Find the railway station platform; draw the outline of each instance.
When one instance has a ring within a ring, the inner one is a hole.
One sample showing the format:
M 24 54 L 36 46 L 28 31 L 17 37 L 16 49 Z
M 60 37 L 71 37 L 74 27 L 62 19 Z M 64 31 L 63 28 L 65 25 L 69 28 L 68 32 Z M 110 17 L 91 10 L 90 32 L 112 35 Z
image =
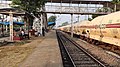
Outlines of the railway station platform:
M 58 42 L 57 41 L 56 32 L 52 30 L 53 31 L 51 31 L 46 35 L 44 40 L 34 49 L 33 53 L 26 58 L 22 63 L 20 63 L 19 67 L 63 67 L 62 60 L 59 48 Z
M 5 41 L 9 41 L 9 37 L 2 37 L 4 38 L 0 38 L 0 42 Z

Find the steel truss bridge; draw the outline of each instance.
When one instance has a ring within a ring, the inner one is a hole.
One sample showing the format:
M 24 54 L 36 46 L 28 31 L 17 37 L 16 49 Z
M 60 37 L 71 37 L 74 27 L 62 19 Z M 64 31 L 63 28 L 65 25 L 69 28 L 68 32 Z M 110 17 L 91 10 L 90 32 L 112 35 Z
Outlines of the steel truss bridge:
M 96 10 L 101 8 L 103 7 L 92 7 L 86 6 L 88 7 L 84 6 L 62 6 L 48 5 L 44 6 L 46 7 L 46 9 L 45 13 L 59 14 L 76 14 L 87 15 L 91 14 L 89 15 L 96 14 L 101 14 L 102 15 L 111 13 L 113 11 L 107 11 L 107 12 L 104 10 L 100 12 Z
M 74 31 L 73 24 L 73 14 L 77 14 L 80 15 L 78 14 L 82 15 L 86 15 L 99 14 L 103 15 L 111 13 L 112 11 L 107 10 L 106 12 L 106 10 L 104 11 L 105 10 L 99 11 L 96 10 L 103 7 L 106 7 L 112 9 L 113 9 L 115 5 L 112 3 L 108 1 L 94 0 L 45 0 L 48 2 L 46 3 L 51 3 L 51 5 L 45 5 L 44 8 L 45 6 L 45 11 L 40 11 L 40 13 L 44 13 L 48 14 L 46 13 L 59 14 L 71 14 L 71 37 L 73 37 L 73 29 Z M 70 4 L 68 6 L 62 5 L 64 4 Z M 58 3 L 55 5 L 53 5 L 53 3 Z M 73 6 L 73 4 L 77 5 L 79 6 Z M 88 5 L 86 6 L 80 6 L 84 4 L 84 5 Z M 89 6 L 91 5 L 95 5 L 97 6 Z M 97 7 L 99 6 L 98 5 L 103 5 L 101 6 Z M 113 10 L 116 11 L 116 10 L 117 9 Z
M 76 14 L 87 15 L 98 14 L 105 15 L 103 14 L 108 14 L 112 12 L 114 11 L 108 11 L 110 10 L 106 11 L 105 10 L 99 11 L 96 10 L 99 9 L 103 7 L 109 8 L 112 9 L 114 8 L 114 4 L 113 4 L 109 1 L 94 0 L 47 0 L 48 3 L 51 3 L 51 5 L 45 5 L 46 10 L 42 12 L 46 13 L 59 14 Z M 69 4 L 69 6 L 65 6 L 62 4 Z M 53 3 L 59 3 L 57 5 L 53 5 Z M 76 4 L 78 6 L 72 6 L 72 4 Z M 91 5 L 96 5 L 94 6 L 89 6 Z M 84 6 L 80 6 L 83 5 L 84 4 Z

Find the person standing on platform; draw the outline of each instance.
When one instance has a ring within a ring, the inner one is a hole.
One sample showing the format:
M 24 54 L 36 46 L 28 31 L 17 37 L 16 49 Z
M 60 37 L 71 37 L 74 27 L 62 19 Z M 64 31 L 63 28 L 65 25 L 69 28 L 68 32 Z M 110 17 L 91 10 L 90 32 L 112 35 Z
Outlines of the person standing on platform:
M 24 38 L 25 33 L 23 29 L 22 30 L 21 32 L 22 38 Z
M 43 26 L 42 29 L 42 35 L 45 36 L 45 30 Z

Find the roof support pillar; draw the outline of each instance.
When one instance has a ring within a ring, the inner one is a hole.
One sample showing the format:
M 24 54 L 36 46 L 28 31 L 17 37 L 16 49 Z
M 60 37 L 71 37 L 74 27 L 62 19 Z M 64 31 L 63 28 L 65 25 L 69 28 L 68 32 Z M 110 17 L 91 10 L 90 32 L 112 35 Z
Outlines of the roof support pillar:
M 2 26 L 2 30 L 1 33 L 2 31 L 2 36 L 4 36 L 4 23 Z M 4 15 L 2 15 L 3 19 L 2 17 L 2 24 L 4 21 Z
M 41 23 L 40 21 L 41 29 L 41 33 L 43 36 L 42 32 L 43 33 L 42 29 L 43 27 L 43 14 L 41 12 Z
M 7 24 L 6 27 L 6 34 L 8 30 Z
M 60 13 L 62 12 L 62 0 L 61 0 L 60 7 L 61 8 Z
M 13 15 L 11 10 L 9 14 L 10 18 L 10 41 L 13 42 Z

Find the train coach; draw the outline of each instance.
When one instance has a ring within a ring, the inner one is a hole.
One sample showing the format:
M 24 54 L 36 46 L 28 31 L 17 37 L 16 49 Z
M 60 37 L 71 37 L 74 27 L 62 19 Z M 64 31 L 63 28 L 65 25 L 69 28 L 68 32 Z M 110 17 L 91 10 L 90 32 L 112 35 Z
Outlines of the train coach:
M 95 18 L 91 21 L 84 21 L 76 23 L 73 25 L 74 30 L 73 30 L 74 32 L 73 33 L 77 35 L 81 35 L 80 36 L 88 39 L 93 42 L 94 39 L 94 41 L 98 40 L 97 41 L 106 43 L 117 46 L 120 46 L 120 11 L 117 12 L 116 12 L 106 15 L 100 16 Z M 65 26 L 64 26 L 62 30 L 68 32 L 70 32 L 71 28 L 71 26 L 69 25 Z

